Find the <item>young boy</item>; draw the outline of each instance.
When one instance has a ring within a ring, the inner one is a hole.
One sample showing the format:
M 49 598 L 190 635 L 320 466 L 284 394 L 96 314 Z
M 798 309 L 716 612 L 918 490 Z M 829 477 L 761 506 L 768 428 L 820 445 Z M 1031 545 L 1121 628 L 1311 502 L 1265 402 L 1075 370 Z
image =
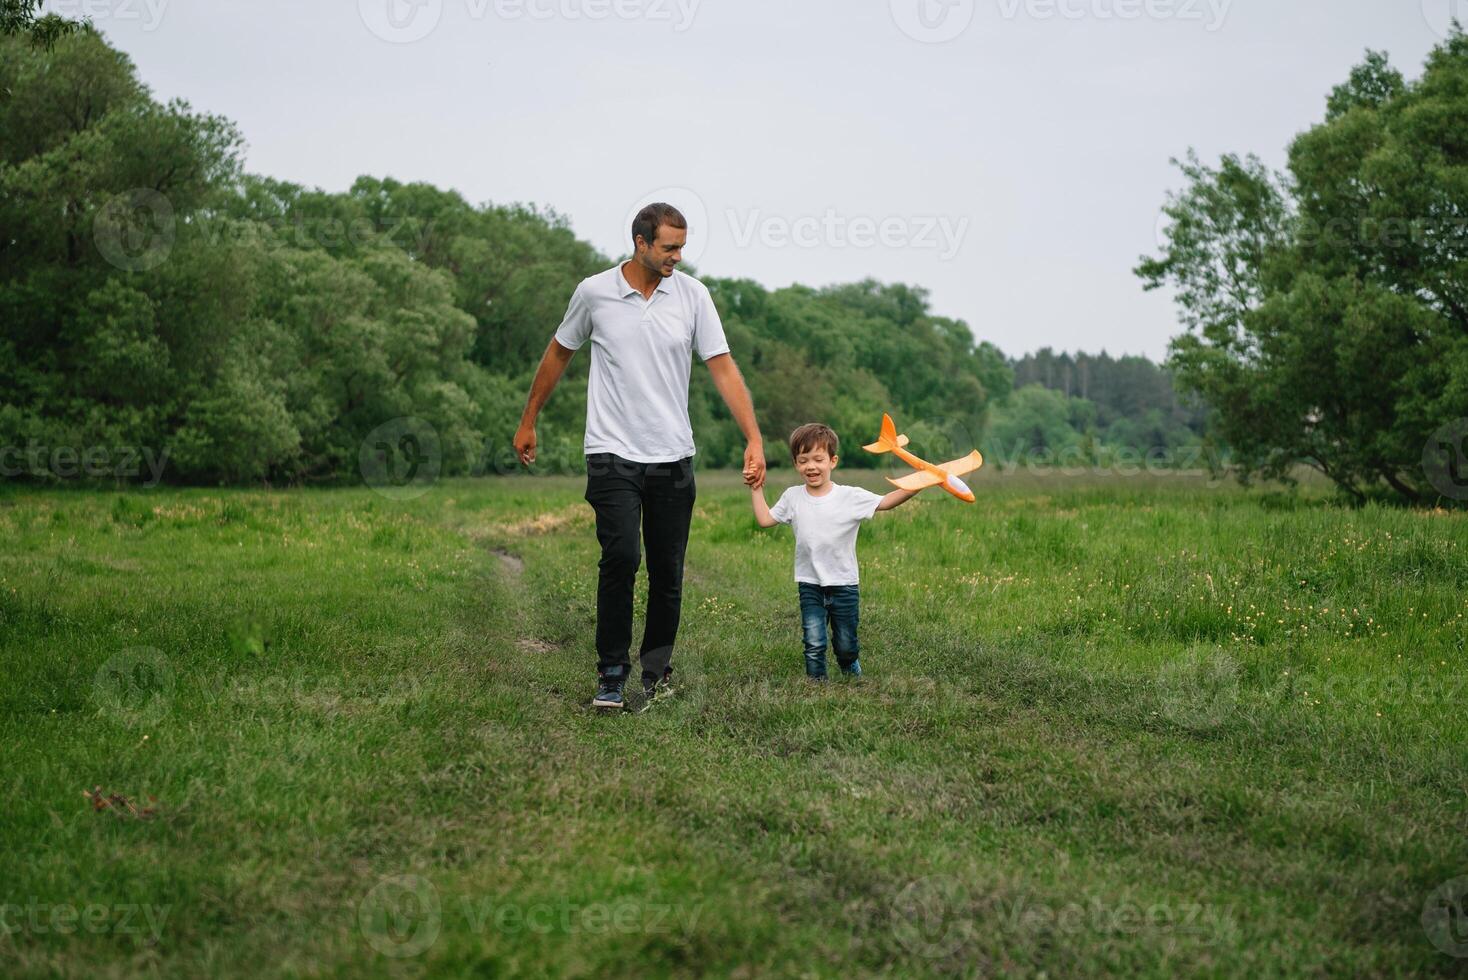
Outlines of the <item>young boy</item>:
M 800 601 L 807 677 L 814 681 L 827 681 L 826 653 L 829 621 L 830 636 L 842 674 L 851 678 L 861 677 L 857 634 L 859 595 L 855 545 L 860 523 L 872 517 L 875 512 L 895 508 L 915 494 L 898 488 L 882 497 L 861 488 L 832 483 L 830 476 L 838 461 L 839 439 L 832 429 L 818 422 L 801 426 L 791 434 L 789 448 L 797 471 L 804 478 L 802 485 L 787 488 L 773 508 L 768 508 L 762 487 L 752 490 L 752 502 L 757 522 L 763 529 L 786 523 L 792 525 L 796 541 L 794 568 Z

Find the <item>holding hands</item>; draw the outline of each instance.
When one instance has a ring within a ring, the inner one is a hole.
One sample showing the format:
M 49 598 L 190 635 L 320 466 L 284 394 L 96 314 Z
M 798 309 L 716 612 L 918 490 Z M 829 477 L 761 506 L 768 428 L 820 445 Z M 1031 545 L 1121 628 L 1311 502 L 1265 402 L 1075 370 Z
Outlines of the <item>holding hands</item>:
M 760 489 L 765 482 L 766 470 L 766 462 L 761 442 L 754 441 L 747 444 L 744 456 L 743 475 L 746 485 L 753 489 Z

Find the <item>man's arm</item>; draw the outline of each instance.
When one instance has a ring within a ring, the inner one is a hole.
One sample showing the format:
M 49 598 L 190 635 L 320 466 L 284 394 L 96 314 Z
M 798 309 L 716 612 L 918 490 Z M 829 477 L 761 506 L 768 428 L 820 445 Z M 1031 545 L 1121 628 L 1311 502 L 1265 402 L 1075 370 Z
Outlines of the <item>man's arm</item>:
M 544 354 L 534 377 L 519 427 L 514 437 L 514 446 L 522 465 L 529 466 L 534 462 L 537 440 L 535 425 L 539 413 L 557 384 L 575 352 L 552 338 Z
M 880 511 L 891 510 L 915 496 L 917 492 L 900 489 L 896 489 L 884 495 L 875 510 Z
M 758 429 L 751 397 L 740 372 L 731 354 L 725 353 L 709 358 L 706 362 L 716 387 L 734 417 L 746 439 L 743 473 L 746 484 L 755 489 L 762 487 L 765 480 L 765 461 L 761 435 Z

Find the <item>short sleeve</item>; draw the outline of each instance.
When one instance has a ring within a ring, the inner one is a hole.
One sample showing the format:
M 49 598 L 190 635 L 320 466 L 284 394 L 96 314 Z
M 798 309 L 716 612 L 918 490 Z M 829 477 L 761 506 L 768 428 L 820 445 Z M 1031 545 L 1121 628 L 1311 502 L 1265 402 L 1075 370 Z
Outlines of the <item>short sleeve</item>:
M 564 347 L 571 350 L 579 349 L 590 336 L 592 327 L 590 305 L 586 293 L 586 285 L 584 281 L 575 288 L 562 323 L 555 332 L 555 340 Z
M 709 290 L 700 284 L 694 304 L 693 347 L 702 361 L 706 361 L 710 358 L 730 351 L 720 317 Z
M 770 510 L 771 518 L 781 524 L 790 524 L 794 515 L 794 508 L 789 496 L 788 489 Z
M 879 495 L 858 487 L 849 487 L 849 506 L 853 515 L 860 520 L 870 519 L 875 513 L 878 506 L 883 498 Z

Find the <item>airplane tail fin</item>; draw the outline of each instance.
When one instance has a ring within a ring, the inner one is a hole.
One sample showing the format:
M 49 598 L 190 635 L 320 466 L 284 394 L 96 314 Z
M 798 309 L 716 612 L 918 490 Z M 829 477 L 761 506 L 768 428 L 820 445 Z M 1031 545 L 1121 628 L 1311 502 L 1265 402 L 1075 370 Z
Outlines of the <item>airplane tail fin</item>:
M 867 451 L 880 454 L 892 452 L 895 448 L 899 448 L 907 445 L 909 440 L 905 435 L 898 435 L 889 414 L 884 413 L 882 423 L 880 435 L 877 441 L 862 447 Z

